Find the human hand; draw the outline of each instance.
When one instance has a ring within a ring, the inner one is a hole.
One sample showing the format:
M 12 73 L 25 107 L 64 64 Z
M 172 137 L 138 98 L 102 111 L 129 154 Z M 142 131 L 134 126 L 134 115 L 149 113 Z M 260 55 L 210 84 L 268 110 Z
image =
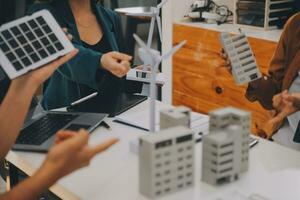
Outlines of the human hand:
M 272 138 L 273 134 L 277 132 L 282 125 L 283 123 L 283 119 L 281 115 L 276 115 L 276 116 L 272 118 L 268 121 L 262 125 L 262 128 L 258 130 L 259 135 L 264 137 L 264 138 L 268 139 Z
M 287 90 L 285 90 L 285 91 L 273 97 L 273 106 L 276 111 L 277 111 L 277 115 L 282 116 L 280 117 L 284 118 L 292 114 L 298 110 L 300 109 L 300 94 L 298 93 L 289 94 Z
M 292 103 L 293 106 L 295 110 L 300 110 L 300 93 L 294 93 L 290 94 L 286 93 L 284 95 L 283 93 L 282 99 L 283 97 L 283 102 L 286 104 Z
M 28 84 L 33 88 L 37 88 L 53 74 L 56 69 L 72 58 L 79 52 L 76 48 L 75 50 L 74 50 L 68 54 L 38 69 L 37 69 L 30 73 L 28 73 L 14 80 L 13 79 L 13 84 L 19 85 L 23 87 Z M 62 28 L 62 29 L 65 33 L 67 37 L 70 41 L 74 38 L 72 35 L 68 33 L 68 29 L 66 28 Z
M 276 95 L 272 98 L 272 104 L 274 109 L 277 113 L 281 111 L 283 108 L 284 107 L 283 96 L 284 95 L 288 93 L 286 89 L 284 92 L 283 90 L 283 92 Z
M 64 141 L 76 135 L 78 133 L 76 132 L 67 130 L 63 130 L 58 132 L 57 132 L 54 143 L 55 143 L 55 145 L 59 144 Z
M 65 33 L 67 37 L 71 42 L 73 38 L 73 35 L 69 33 L 67 28 L 62 28 L 62 29 Z
M 224 67 L 225 67 L 227 71 L 231 74 L 232 74 L 232 68 L 231 63 L 227 54 L 223 48 L 222 48 L 220 52 L 220 55 L 221 57 L 225 62 L 223 66 Z
M 78 132 L 66 131 L 62 131 L 57 134 L 56 140 L 56 144 L 50 150 L 46 159 L 41 169 L 47 172 L 58 180 L 58 179 L 71 173 L 76 170 L 88 165 L 93 157 L 98 154 L 104 151 L 116 143 L 119 140 L 114 138 L 107 141 L 91 148 L 88 144 L 89 135 L 85 130 L 81 130 Z
M 300 109 L 300 94 L 296 93 L 292 94 L 289 94 L 287 90 L 273 97 L 273 106 L 276 112 L 275 116 L 267 122 L 264 125 L 263 130 L 267 136 L 267 138 L 270 138 L 273 134 L 275 132 L 280 128 L 285 118 L 292 114 L 296 112 Z
M 12 81 L 12 85 L 19 86 L 23 90 L 24 86 L 28 86 L 35 91 L 40 85 L 44 82 L 53 74 L 55 70 L 65 63 L 71 59 L 78 53 L 78 49 L 76 49 L 64 56 L 44 66 L 31 72 L 17 78 Z
M 124 77 L 128 72 L 131 68 L 130 66 L 131 66 L 130 62 L 132 59 L 132 57 L 118 52 L 110 52 L 105 54 L 104 54 L 101 59 L 101 63 L 102 67 L 110 72 L 114 75 L 120 78 Z

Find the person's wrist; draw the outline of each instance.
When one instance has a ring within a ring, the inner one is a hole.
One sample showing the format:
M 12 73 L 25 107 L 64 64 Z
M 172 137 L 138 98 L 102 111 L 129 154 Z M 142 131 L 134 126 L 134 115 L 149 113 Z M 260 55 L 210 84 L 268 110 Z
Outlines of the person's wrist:
M 36 177 L 42 181 L 43 181 L 47 184 L 46 187 L 49 187 L 57 182 L 61 177 L 60 173 L 61 171 L 59 166 L 54 164 L 55 163 L 50 163 L 47 159 L 38 171 L 37 170 Z
M 27 82 L 25 82 L 17 80 L 13 80 L 11 84 L 11 88 L 12 90 L 17 92 L 20 93 L 25 93 L 31 95 L 29 94 L 34 94 L 35 92 L 38 88 L 38 86 L 29 81 Z
M 107 70 L 105 62 L 105 57 L 106 57 L 104 53 L 100 58 L 100 69 L 102 69 Z

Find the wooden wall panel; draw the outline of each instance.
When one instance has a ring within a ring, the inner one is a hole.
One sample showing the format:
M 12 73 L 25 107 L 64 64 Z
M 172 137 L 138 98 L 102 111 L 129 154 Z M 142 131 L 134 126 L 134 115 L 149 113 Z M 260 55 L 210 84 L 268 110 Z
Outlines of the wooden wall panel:
M 257 103 L 251 103 L 244 97 L 246 86 L 236 86 L 232 77 L 224 67 L 225 63 L 220 56 L 221 45 L 219 41 L 219 32 L 209 30 L 205 29 L 175 24 L 174 26 L 173 41 L 174 45 L 184 40 L 188 41 L 184 48 L 179 51 L 173 58 L 173 105 L 185 105 L 190 107 L 195 111 L 206 113 L 214 109 L 226 106 L 232 106 L 250 111 L 253 113 L 253 132 L 256 132 L 256 125 L 261 126 L 269 117 L 269 113 L 265 110 Z M 276 43 L 252 38 L 248 38 L 250 43 L 256 56 L 258 64 L 263 73 L 267 73 L 268 66 L 276 47 Z

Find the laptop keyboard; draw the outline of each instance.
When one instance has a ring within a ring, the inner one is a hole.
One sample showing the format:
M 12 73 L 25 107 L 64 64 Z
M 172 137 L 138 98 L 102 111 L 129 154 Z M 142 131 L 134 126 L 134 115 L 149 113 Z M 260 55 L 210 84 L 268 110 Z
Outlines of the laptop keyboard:
M 79 116 L 80 115 L 64 114 L 59 114 L 49 113 L 44 116 L 27 127 L 21 131 L 20 135 L 17 139 L 16 144 L 36 145 L 40 145 L 51 137 L 73 120 Z

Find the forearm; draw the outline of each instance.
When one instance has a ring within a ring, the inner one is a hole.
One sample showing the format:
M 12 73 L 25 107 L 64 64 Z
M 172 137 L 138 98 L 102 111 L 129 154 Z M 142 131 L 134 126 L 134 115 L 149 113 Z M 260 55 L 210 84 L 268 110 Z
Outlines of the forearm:
M 0 200 L 28 200 L 37 199 L 38 196 L 45 191 L 55 183 L 58 179 L 57 175 L 56 175 L 54 170 L 50 170 L 42 167 L 37 173 L 30 178 L 29 178 L 25 180 L 19 184 L 9 192 L 0 196 Z
M 19 132 L 23 125 L 24 121 L 26 115 L 33 96 L 36 89 L 35 87 L 20 85 L 13 81 L 7 94 L 5 98 L 0 107 L 0 159 L 3 159 L 6 155 L 11 147 L 14 143 L 19 133 Z

